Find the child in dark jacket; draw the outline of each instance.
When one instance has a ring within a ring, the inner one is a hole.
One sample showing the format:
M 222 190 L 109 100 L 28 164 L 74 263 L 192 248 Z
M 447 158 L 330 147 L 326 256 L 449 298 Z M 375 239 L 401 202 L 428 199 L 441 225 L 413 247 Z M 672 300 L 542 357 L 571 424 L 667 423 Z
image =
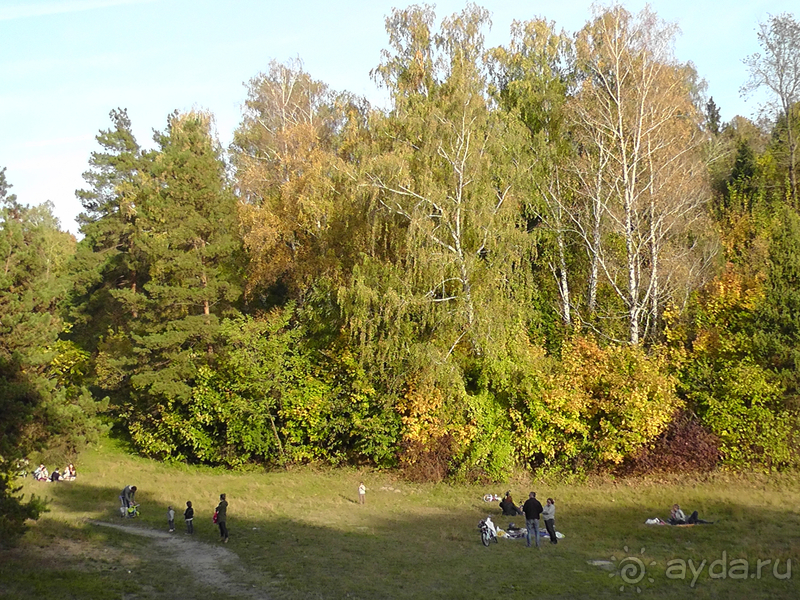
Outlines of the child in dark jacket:
M 193 534 L 193 521 L 194 511 L 192 507 L 192 501 L 187 501 L 186 505 L 187 507 L 184 513 L 184 518 L 186 522 L 187 528 L 187 534 Z

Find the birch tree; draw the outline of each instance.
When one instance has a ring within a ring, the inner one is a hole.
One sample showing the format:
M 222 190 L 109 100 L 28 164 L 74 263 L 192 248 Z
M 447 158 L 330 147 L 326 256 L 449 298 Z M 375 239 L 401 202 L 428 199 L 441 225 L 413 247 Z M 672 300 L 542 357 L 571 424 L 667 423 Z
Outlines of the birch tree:
M 337 94 L 308 74 L 298 59 L 284 64 L 273 61 L 268 71 L 251 80 L 242 122 L 234 135 L 233 153 L 239 196 L 239 214 L 250 259 L 249 287 L 269 286 L 281 280 L 296 292 L 326 269 L 337 258 L 329 243 L 334 220 L 347 221 L 347 209 L 342 203 L 352 195 L 345 190 L 356 182 L 347 164 L 353 159 L 348 155 L 347 140 L 363 128 L 367 107 L 365 102 L 347 94 Z
M 393 53 L 388 51 L 375 75 L 392 94 L 393 108 L 378 134 L 390 144 L 390 150 L 375 161 L 368 179 L 384 212 L 403 222 L 406 233 L 404 245 L 416 301 L 441 308 L 437 322 L 451 331 L 448 353 L 453 351 L 465 338 L 474 352 L 482 353 L 481 339 L 502 334 L 501 328 L 493 328 L 488 317 L 492 310 L 498 311 L 501 300 L 490 309 L 485 294 L 502 280 L 511 257 L 501 245 L 512 242 L 513 224 L 518 214 L 513 188 L 515 162 L 509 152 L 509 141 L 519 132 L 488 109 L 483 68 L 483 31 L 489 24 L 487 11 L 473 6 L 443 21 L 439 34 L 433 32 L 434 15 L 432 9 L 416 7 L 394 13 L 387 21 Z
M 691 69 L 677 62 L 672 53 L 676 28 L 659 20 L 647 7 L 635 17 L 617 5 L 596 16 L 576 37 L 577 61 L 582 79 L 572 108 L 580 154 L 575 168 L 591 218 L 592 227 L 578 227 L 597 267 L 625 308 L 629 342 L 638 345 L 667 297 L 671 278 L 662 261 L 668 243 L 675 242 L 687 252 L 691 250 L 691 237 L 678 241 L 690 223 L 699 217 L 706 198 L 702 164 L 699 155 L 701 118 L 692 100 Z M 601 232 L 601 219 L 607 221 Z
M 566 132 L 564 110 L 572 75 L 572 45 L 565 33 L 556 32 L 554 24 L 540 18 L 525 22 L 513 22 L 511 29 L 511 41 L 509 46 L 492 49 L 490 64 L 497 98 L 500 105 L 527 128 L 526 142 L 529 197 L 524 210 L 542 222 L 554 238 L 555 248 L 554 255 L 549 263 L 559 294 L 560 315 L 564 324 L 568 326 L 572 323 L 572 305 L 567 250 L 567 238 L 572 226 L 568 213 L 572 196 L 566 167 L 571 149 Z
M 758 38 L 763 53 L 755 53 L 743 60 L 750 73 L 749 79 L 741 88 L 742 94 L 747 95 L 762 87 L 768 88 L 775 96 L 774 102 L 769 105 L 777 121 L 784 120 L 787 150 L 787 164 L 789 183 L 789 195 L 793 203 L 797 208 L 797 133 L 796 129 L 800 123 L 800 51 L 800 24 L 788 12 L 775 16 L 771 16 L 768 21 L 759 25 Z

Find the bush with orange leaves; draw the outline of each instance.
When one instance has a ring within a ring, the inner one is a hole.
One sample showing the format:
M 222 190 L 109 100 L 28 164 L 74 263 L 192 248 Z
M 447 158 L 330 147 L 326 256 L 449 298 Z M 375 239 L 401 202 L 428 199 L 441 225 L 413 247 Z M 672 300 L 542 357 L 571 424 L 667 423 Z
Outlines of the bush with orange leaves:
M 563 346 L 560 361 L 552 360 L 548 366 L 533 375 L 534 385 L 519 385 L 520 393 L 511 394 L 510 416 L 516 430 L 513 438 L 520 461 L 533 468 L 563 468 L 573 470 L 597 470 L 620 464 L 624 459 L 653 440 L 663 432 L 682 403 L 675 393 L 675 378 L 669 374 L 667 357 L 657 352 L 648 352 L 639 346 L 617 346 L 601 347 L 591 338 L 575 337 Z

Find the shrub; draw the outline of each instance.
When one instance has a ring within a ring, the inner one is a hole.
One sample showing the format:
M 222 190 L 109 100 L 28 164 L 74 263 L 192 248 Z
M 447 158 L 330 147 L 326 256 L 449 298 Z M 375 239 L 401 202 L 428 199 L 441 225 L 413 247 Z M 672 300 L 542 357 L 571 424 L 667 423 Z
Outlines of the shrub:
M 677 413 L 665 431 L 649 444 L 627 457 L 615 472 L 620 475 L 641 475 L 651 473 L 674 473 L 707 472 L 715 468 L 720 458 L 720 439 L 711 433 L 689 413 L 681 411 Z
M 24 533 L 26 529 L 25 521 L 29 520 L 35 520 L 39 518 L 40 513 L 46 511 L 45 503 L 37 497 L 32 495 L 26 503 L 18 494 L 21 488 L 13 486 L 13 480 L 16 475 L 8 470 L 8 465 L 0 464 L 1 469 L 0 476 L 0 547 L 12 546 Z
M 421 482 L 440 482 L 446 479 L 451 475 L 455 442 L 452 435 L 446 434 L 439 437 L 430 439 L 425 443 L 418 440 L 406 439 L 402 441 L 399 456 L 399 465 L 404 477 L 410 481 Z
M 687 398 L 694 407 L 703 422 L 720 440 L 720 450 L 723 463 L 734 468 L 763 466 L 770 469 L 794 466 L 797 462 L 793 433 L 798 430 L 797 416 L 781 407 L 782 390 L 776 375 L 760 367 L 747 357 L 737 360 L 710 360 L 697 358 L 686 366 L 682 374 L 682 380 Z
M 545 356 L 542 350 L 531 345 L 526 348 L 521 344 L 508 364 L 496 363 L 485 375 L 487 389 L 501 406 L 506 406 L 511 430 L 509 441 L 519 462 L 534 469 L 591 470 L 616 465 L 662 433 L 681 404 L 675 393 L 675 378 L 669 374 L 666 356 L 658 353 L 649 354 L 639 346 L 611 346 L 603 349 L 591 338 L 577 337 L 565 343 L 559 359 Z

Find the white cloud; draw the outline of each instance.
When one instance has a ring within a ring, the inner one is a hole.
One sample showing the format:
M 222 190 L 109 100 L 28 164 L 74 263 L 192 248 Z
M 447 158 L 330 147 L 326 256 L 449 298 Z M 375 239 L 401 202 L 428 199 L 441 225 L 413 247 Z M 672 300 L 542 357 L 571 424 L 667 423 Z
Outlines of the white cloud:
M 154 2 L 158 0 L 63 0 L 29 1 L 7 4 L 0 7 L 0 21 L 43 16 L 106 8 L 121 5 L 141 4 Z

